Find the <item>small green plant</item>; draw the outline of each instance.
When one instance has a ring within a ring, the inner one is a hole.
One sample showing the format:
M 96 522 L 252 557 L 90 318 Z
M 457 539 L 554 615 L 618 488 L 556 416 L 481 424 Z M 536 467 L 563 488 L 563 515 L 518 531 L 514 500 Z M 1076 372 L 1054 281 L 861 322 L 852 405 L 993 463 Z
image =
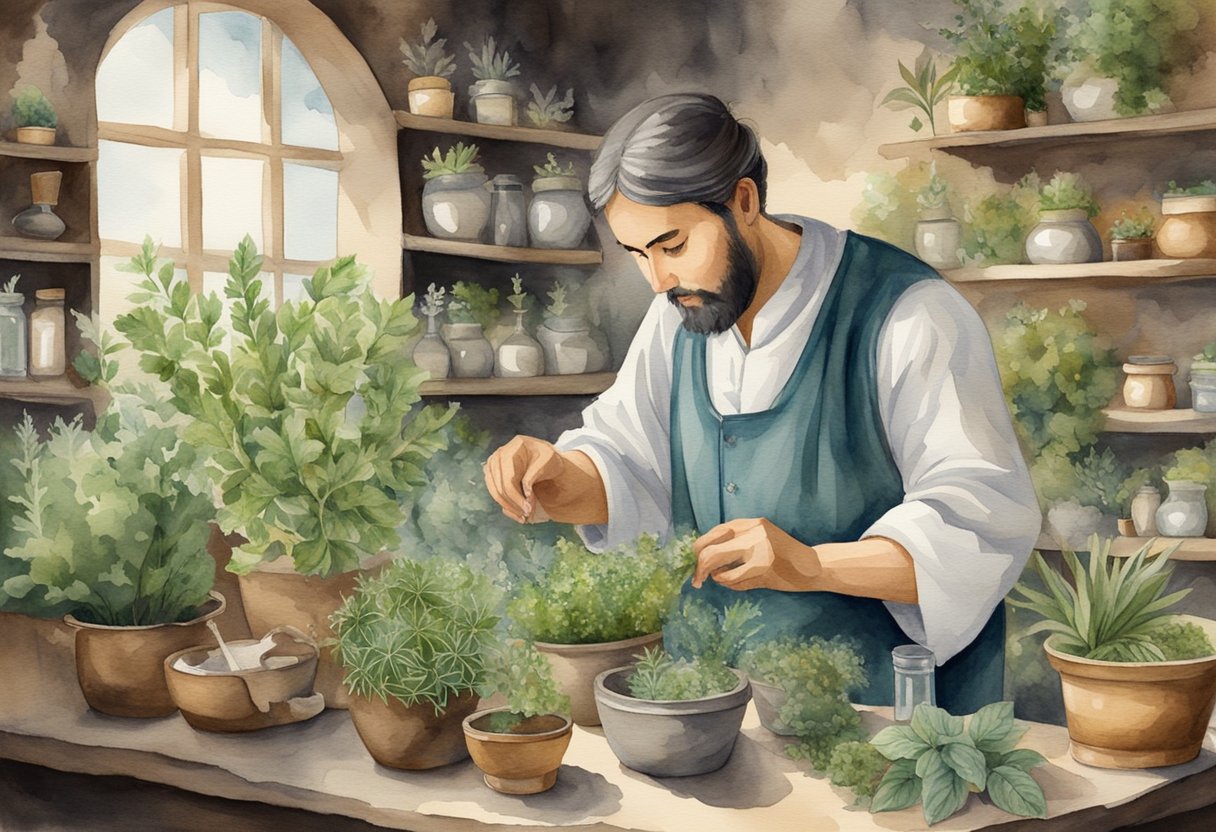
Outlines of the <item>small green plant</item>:
M 559 163 L 553 153 L 548 153 L 546 165 L 533 165 L 534 172 L 538 178 L 559 177 L 572 177 L 576 176 L 574 163 L 570 162 L 564 166 Z
M 1163 479 L 1199 482 L 1207 485 L 1205 496 L 1210 518 L 1216 518 L 1216 441 L 1210 440 L 1202 446 L 1180 449 L 1162 461 Z
M 1216 181 L 1209 179 L 1198 183 L 1187 186 L 1179 185 L 1176 181 L 1172 180 L 1168 183 L 1165 196 L 1185 196 L 1216 195 Z
M 654 701 L 688 701 L 726 693 L 739 685 L 739 678 L 724 664 L 696 659 L 690 660 L 676 659 L 660 649 L 647 649 L 635 665 L 629 679 L 630 694 L 636 698 Z
M 508 300 L 514 310 L 522 312 L 525 308 L 525 304 L 529 296 L 523 288 L 522 277 L 517 273 L 511 278 L 512 288 L 512 293 L 508 296 Z
M 498 733 L 511 733 L 524 719 L 546 714 L 568 715 L 570 711 L 570 698 L 561 692 L 553 676 L 551 663 L 527 641 L 510 640 L 493 648 L 486 660 L 485 679 L 480 690 L 482 696 L 502 695 L 507 701 L 506 710 L 491 714 L 488 729 Z
M 719 611 L 707 603 L 694 597 L 684 598 L 678 609 L 666 619 L 665 640 L 675 657 L 697 660 L 705 664 L 737 666 L 749 642 L 760 630 L 760 608 L 749 601 L 738 601 Z
M 1154 233 L 1155 219 L 1143 205 L 1135 214 L 1128 214 L 1125 210 L 1120 217 L 1111 227 L 1110 234 L 1112 240 L 1131 240 L 1152 238 Z
M 12 116 L 17 127 L 29 127 L 56 128 L 58 122 L 55 110 L 40 89 L 34 86 L 27 86 L 17 95 L 12 106 Z
M 948 184 L 945 179 L 939 176 L 934 168 L 933 172 L 927 185 L 921 189 L 917 196 L 917 203 L 921 209 L 926 211 L 939 209 L 947 207 Z
M 1056 172 L 1048 183 L 1040 190 L 1041 210 L 1085 210 L 1089 217 L 1095 217 L 1101 210 L 1093 198 L 1089 187 L 1079 174 L 1068 172 Z
M 958 68 L 954 66 L 938 77 L 935 60 L 925 51 L 916 61 L 913 69 L 909 70 L 901 61 L 897 61 L 900 75 L 906 85 L 891 90 L 879 104 L 895 110 L 918 109 L 926 118 L 932 134 L 936 136 L 935 109 L 953 91 Z M 919 115 L 914 115 L 909 127 L 918 133 L 925 125 Z
M 345 684 L 354 694 L 368 698 L 395 699 L 407 706 L 428 702 L 439 715 L 452 697 L 478 690 L 485 681 L 485 656 L 495 643 L 497 595 L 489 580 L 463 565 L 439 559 L 420 561 L 399 557 L 376 576 L 360 575 L 356 590 L 330 618 L 335 633 L 334 650 L 346 671 Z
M 445 155 L 441 155 L 438 147 L 433 148 L 432 157 L 423 157 L 421 163 L 424 171 L 423 178 L 428 180 L 439 176 L 483 171 L 482 167 L 477 161 L 479 150 L 478 145 L 472 144 L 467 146 L 462 142 L 458 142 L 454 146 L 450 146 Z
M 972 792 L 986 793 L 993 804 L 1007 813 L 1027 817 L 1046 817 L 1047 809 L 1044 793 L 1029 771 L 1047 760 L 1036 751 L 1015 747 L 1027 728 L 1014 720 L 1012 702 L 997 702 L 982 708 L 967 720 L 925 703 L 915 707 L 910 725 L 894 725 L 883 729 L 870 742 L 891 763 L 878 785 L 870 805 L 870 812 L 898 811 L 921 803 L 925 822 L 930 826 L 955 814 L 965 806 Z
M 487 36 L 482 42 L 479 52 L 466 41 L 464 45 L 469 53 L 474 78 L 478 80 L 497 80 L 504 81 L 520 74 L 519 65 L 511 60 L 509 53 L 505 50 L 497 51 L 494 36 Z
M 1192 622 L 1171 621 L 1155 627 L 1151 634 L 1151 640 L 1162 652 L 1165 661 L 1189 660 L 1206 657 L 1216 654 L 1216 650 L 1203 628 Z
M 857 740 L 851 740 L 837 744 L 832 751 L 826 769 L 832 785 L 851 789 L 857 798 L 872 798 L 890 764 L 889 760 L 869 742 Z
M 1211 363 L 1216 363 L 1216 341 L 1208 343 L 1204 348 L 1203 351 L 1193 356 L 1193 361 Z
M 448 308 L 449 321 L 453 323 L 478 323 L 487 334 L 499 321 L 499 292 L 497 288 L 487 288 L 475 283 L 457 280 L 452 289 L 452 298 Z
M 400 42 L 400 50 L 404 56 L 403 62 L 410 71 L 418 76 L 450 77 L 455 69 L 455 60 L 453 55 L 445 51 L 446 38 L 435 39 L 439 29 L 431 17 L 421 26 L 421 40 L 408 44 L 403 37 Z
M 14 274 L 9 280 L 4 283 L 3 289 L 3 293 L 8 294 L 15 294 L 17 290 L 16 288 L 21 275 L 19 274 Z
M 546 307 L 546 314 L 553 317 L 561 317 L 571 308 L 567 300 L 567 291 L 564 284 L 558 283 L 552 287 L 548 293 L 550 302 Z
M 552 86 L 547 93 L 542 93 L 539 87 L 534 83 L 529 86 L 532 99 L 527 105 L 526 112 L 531 123 L 538 128 L 544 128 L 569 122 L 572 117 L 574 103 L 573 88 L 568 88 L 563 98 L 557 98 L 557 85 Z
M 424 301 L 421 305 L 420 310 L 424 316 L 431 317 L 437 316 L 443 312 L 446 304 L 446 287 L 437 287 L 435 283 L 430 283 L 427 289 Z

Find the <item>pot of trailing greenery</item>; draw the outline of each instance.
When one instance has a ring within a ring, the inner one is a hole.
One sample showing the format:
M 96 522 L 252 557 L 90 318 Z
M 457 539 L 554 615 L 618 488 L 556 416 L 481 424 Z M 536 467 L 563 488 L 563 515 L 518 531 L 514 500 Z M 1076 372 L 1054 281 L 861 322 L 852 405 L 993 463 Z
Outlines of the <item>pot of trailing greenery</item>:
M 132 297 L 140 307 L 119 317 L 115 324 L 140 354 L 140 367 L 168 383 L 168 401 L 184 418 L 183 438 L 207 459 L 220 531 L 241 536 L 226 569 L 238 575 L 247 621 L 256 639 L 278 625 L 293 625 L 323 645 L 332 635 L 328 618 L 354 590 L 360 569 L 376 569 L 400 541 L 397 530 L 418 490 L 425 485 L 420 466 L 444 444 L 442 429 L 455 408 L 420 407 L 419 388 L 428 375 L 410 362 L 404 344 L 415 327 L 412 296 L 383 302 L 371 293 L 366 270 L 351 257 L 342 257 L 304 281 L 305 301 L 284 301 L 276 312 L 262 296 L 262 258 L 247 235 L 232 256 L 224 291 L 231 302 L 231 332 L 219 325 L 223 304 L 216 292 L 192 294 L 169 262 L 159 266 L 150 239 L 126 268 L 142 276 Z M 317 689 L 334 708 L 346 701 L 339 666 L 325 646 L 318 668 Z
M 560 689 L 570 697 L 572 718 L 582 727 L 600 724 L 593 690 L 595 678 L 605 670 L 626 664 L 645 649 L 661 644 L 663 623 L 693 565 L 691 537 L 676 537 L 663 546 L 655 535 L 643 535 L 633 544 L 598 554 L 589 553 L 583 546 L 564 538 L 556 543 L 556 556 L 548 570 L 520 588 L 506 606 L 515 633 L 531 642 L 550 661 Z
M 478 147 L 458 142 L 441 156 L 439 148 L 435 147 L 430 158 L 424 157 L 422 161 L 424 183 L 422 201 L 424 224 L 429 234 L 435 237 L 476 242 L 481 240 L 489 221 L 491 198 L 483 168 L 477 163 Z
M 1216 341 L 1205 346 L 1203 352 L 1195 355 L 1190 366 L 1188 383 L 1192 396 L 1192 407 L 1196 412 L 1211 413 L 1216 412 Z
M 452 290 L 452 297 L 447 307 L 447 323 L 442 329 L 443 337 L 447 345 L 450 357 L 451 375 L 458 378 L 487 378 L 494 373 L 494 349 L 487 336 L 489 328 L 495 326 L 499 317 L 498 307 L 499 295 L 497 288 L 488 289 L 472 282 L 457 281 Z
M 373 758 L 382 765 L 397 769 L 416 770 L 435 768 L 467 758 L 461 723 L 476 707 L 484 673 L 484 657 L 495 638 L 497 594 L 488 578 L 473 573 L 467 566 L 442 559 L 415 560 L 400 557 L 375 576 L 361 575 L 355 593 L 333 614 L 334 650 L 346 672 L 345 684 L 351 694 L 349 708 L 357 732 Z
M 568 88 L 562 98 L 558 98 L 558 87 L 554 84 L 546 93 L 542 93 L 539 87 L 534 83 L 528 88 L 532 97 L 525 110 L 530 125 L 539 129 L 562 130 L 567 128 L 572 117 L 574 103 L 573 88 Z
M 1216 652 L 1211 643 L 1216 634 L 1216 620 L 1173 614 L 1168 610 L 1184 598 L 1191 589 L 1164 594 L 1172 571 L 1169 559 L 1176 545 L 1152 557 L 1148 543 L 1130 558 L 1118 559 L 1110 556 L 1110 541 L 1091 540 L 1088 568 L 1070 550 L 1063 553 L 1066 572 L 1053 569 L 1037 552 L 1034 557 L 1035 572 L 1046 592 L 1022 582 L 1015 587 L 1009 603 L 1032 611 L 1043 619 L 1025 633 L 1050 632 L 1043 646 L 1050 663 L 1060 674 L 1072 756 L 1080 762 L 1100 767 L 1129 769 L 1181 764 L 1198 756 L 1216 700 Z
M 1058 171 L 1040 192 L 1040 221 L 1030 232 L 1026 241 L 1026 252 L 1029 263 L 1054 265 L 1095 262 L 1101 262 L 1103 254 L 1101 237 L 1089 219 L 1099 214 L 1099 207 L 1092 197 L 1088 186 L 1078 174 Z
M 1157 244 L 1164 256 L 1176 258 L 1216 257 L 1216 181 L 1206 180 L 1195 185 L 1181 186 L 1171 180 L 1162 199 L 1163 222 L 1157 234 Z
M 945 180 L 934 171 L 928 184 L 917 196 L 917 202 L 920 208 L 919 218 L 916 227 L 915 247 L 918 257 L 936 269 L 951 269 L 960 267 L 959 252 L 962 240 L 962 226 L 951 212 L 947 198 L 949 189 Z
M 1145 207 L 1141 207 L 1136 214 L 1130 215 L 1126 212 L 1111 226 L 1110 235 L 1113 261 L 1120 262 L 1153 259 L 1153 240 L 1155 220 Z
M 570 699 L 558 690 L 549 662 L 531 645 L 517 640 L 500 646 L 487 660 L 483 695 L 504 697 L 507 703 L 504 707 L 481 710 L 463 719 L 463 731 L 469 754 L 482 773 L 484 781 L 491 789 L 505 794 L 524 795 L 547 791 L 555 785 L 562 759 L 571 739 L 573 722 L 568 715 Z
M 468 43 L 464 44 L 469 56 L 475 81 L 469 88 L 470 99 L 476 121 L 480 123 L 513 126 L 517 124 L 517 104 L 518 90 L 515 83 L 509 79 L 520 75 L 519 65 L 513 61 L 506 50 L 497 51 L 495 40 L 491 35 L 483 40 L 479 51 Z
M 203 478 L 204 456 L 179 436 L 180 420 L 165 419 L 163 409 L 128 401 L 103 415 L 95 432 L 84 431 L 79 417 L 69 424 L 57 418 L 46 441 L 40 441 L 28 413 L 16 429 L 19 455 L 11 461 L 24 481 L 12 522 L 14 533 L 3 555 L 16 572 L 3 582 L 2 598 L 20 603 L 27 614 L 61 616 L 75 632 L 75 661 L 79 686 L 90 708 L 106 714 L 130 717 L 162 717 L 176 710 L 164 680 L 163 661 L 171 653 L 207 639 L 206 623 L 225 611 L 224 596 L 212 591 L 216 565 L 205 549 L 214 512 Z
M 516 318 L 513 332 L 496 348 L 494 375 L 498 377 L 513 378 L 537 377 L 544 374 L 544 356 L 540 343 L 529 334 L 525 326 L 525 318 L 528 313 L 526 306 L 529 296 L 523 289 L 522 279 L 518 273 L 512 277 L 512 293 L 507 297 Z
M 532 183 L 533 198 L 528 210 L 528 227 L 531 244 L 539 248 L 575 248 L 581 244 L 591 222 L 591 214 L 587 205 L 582 182 L 576 175 L 573 162 L 563 165 L 558 162 L 554 154 L 548 153 L 546 164 L 532 166 L 536 175 Z
M 455 69 L 454 56 L 444 50 L 446 38 L 435 39 L 439 30 L 432 17 L 422 25 L 420 40 L 408 44 L 403 37 L 400 42 L 404 65 L 416 76 L 408 82 L 408 101 L 410 112 L 419 115 L 446 118 L 452 118 L 454 107 L 454 97 L 449 79 Z
M 12 115 L 16 129 L 16 141 L 20 143 L 43 145 L 54 145 L 56 140 L 57 116 L 53 107 L 40 89 L 34 86 L 26 86 L 16 97 L 12 106 Z
M 608 367 L 609 357 L 603 345 L 593 336 L 591 324 L 587 320 L 583 299 L 584 293 L 569 290 L 566 284 L 556 283 L 548 293 L 550 303 L 545 307 L 544 321 L 537 331 L 537 338 L 543 349 L 546 372 L 551 375 L 583 374 L 598 372 Z

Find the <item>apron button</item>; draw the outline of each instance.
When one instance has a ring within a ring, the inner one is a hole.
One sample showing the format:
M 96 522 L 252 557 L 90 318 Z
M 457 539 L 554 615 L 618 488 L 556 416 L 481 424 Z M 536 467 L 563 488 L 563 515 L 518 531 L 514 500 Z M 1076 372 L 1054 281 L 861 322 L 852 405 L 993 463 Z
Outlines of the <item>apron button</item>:
M 724 437 L 724 443 L 729 447 L 735 447 L 737 440 L 736 436 L 731 435 Z
M 725 490 L 730 494 L 735 494 L 738 489 L 737 485 L 733 482 L 726 483 Z

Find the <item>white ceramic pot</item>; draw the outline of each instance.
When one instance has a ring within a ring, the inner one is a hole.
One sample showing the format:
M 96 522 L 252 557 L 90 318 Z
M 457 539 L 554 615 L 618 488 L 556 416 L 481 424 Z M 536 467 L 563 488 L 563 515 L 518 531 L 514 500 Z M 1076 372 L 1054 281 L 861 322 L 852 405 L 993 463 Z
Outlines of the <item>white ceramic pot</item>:
M 491 376 L 494 366 L 494 350 L 484 335 L 481 325 L 476 323 L 453 323 L 448 325 L 445 335 L 450 355 L 452 376 L 459 378 L 485 378 Z
M 590 325 L 584 317 L 571 315 L 559 317 L 552 316 L 546 317 L 545 322 L 536 333 L 542 347 L 547 375 L 560 375 L 594 373 L 605 369 L 608 363 L 608 356 L 598 341 L 592 336 Z
M 470 100 L 474 111 L 475 119 L 478 123 L 512 126 L 517 125 L 517 100 L 518 94 L 514 84 L 508 81 L 492 80 L 479 80 L 469 87 Z
M 591 221 L 591 214 L 587 205 L 582 184 L 577 177 L 538 177 L 532 182 L 533 197 L 528 213 L 528 227 L 531 244 L 539 248 L 576 248 L 581 244 Z
M 485 186 L 487 181 L 486 176 L 478 171 L 465 173 L 440 175 L 426 181 L 423 191 L 423 217 L 428 232 L 435 237 L 473 241 L 480 241 L 489 220 L 491 196 Z
M 1168 495 L 1157 510 L 1156 521 L 1159 534 L 1169 537 L 1203 537 L 1206 530 L 1208 515 L 1205 497 L 1206 485 L 1191 481 L 1165 480 L 1169 490 Z
M 1095 262 L 1101 262 L 1103 253 L 1101 237 L 1083 209 L 1041 211 L 1039 222 L 1028 235 L 1025 246 L 1029 262 L 1033 264 L 1050 264 L 1054 265 Z
M 1089 75 L 1083 71 L 1072 75 L 1064 81 L 1061 87 L 1063 103 L 1073 121 L 1080 122 L 1088 122 L 1121 118 L 1115 109 L 1115 94 L 1119 88 L 1117 79 Z
M 528 333 L 524 327 L 523 321 L 526 311 L 516 311 L 516 325 L 514 331 L 497 347 L 494 371 L 494 376 L 508 378 L 521 378 L 544 375 L 544 355 L 540 343 Z
M 954 269 L 962 265 L 958 253 L 961 246 L 962 227 L 960 223 L 950 214 L 948 209 L 942 209 L 922 212 L 915 231 L 915 246 L 917 254 L 925 263 L 938 269 Z

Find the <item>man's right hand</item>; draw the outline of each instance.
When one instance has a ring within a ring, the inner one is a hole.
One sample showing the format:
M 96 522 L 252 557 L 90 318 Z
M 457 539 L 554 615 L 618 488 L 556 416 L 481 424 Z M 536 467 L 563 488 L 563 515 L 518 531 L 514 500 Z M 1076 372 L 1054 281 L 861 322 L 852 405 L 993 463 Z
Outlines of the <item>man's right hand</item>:
M 603 484 L 598 471 L 587 455 L 579 451 L 563 453 L 550 443 L 531 436 L 517 436 L 493 453 L 486 462 L 484 470 L 487 489 L 506 515 L 517 522 L 541 522 L 551 519 L 569 523 L 590 524 L 607 522 L 607 502 Z

